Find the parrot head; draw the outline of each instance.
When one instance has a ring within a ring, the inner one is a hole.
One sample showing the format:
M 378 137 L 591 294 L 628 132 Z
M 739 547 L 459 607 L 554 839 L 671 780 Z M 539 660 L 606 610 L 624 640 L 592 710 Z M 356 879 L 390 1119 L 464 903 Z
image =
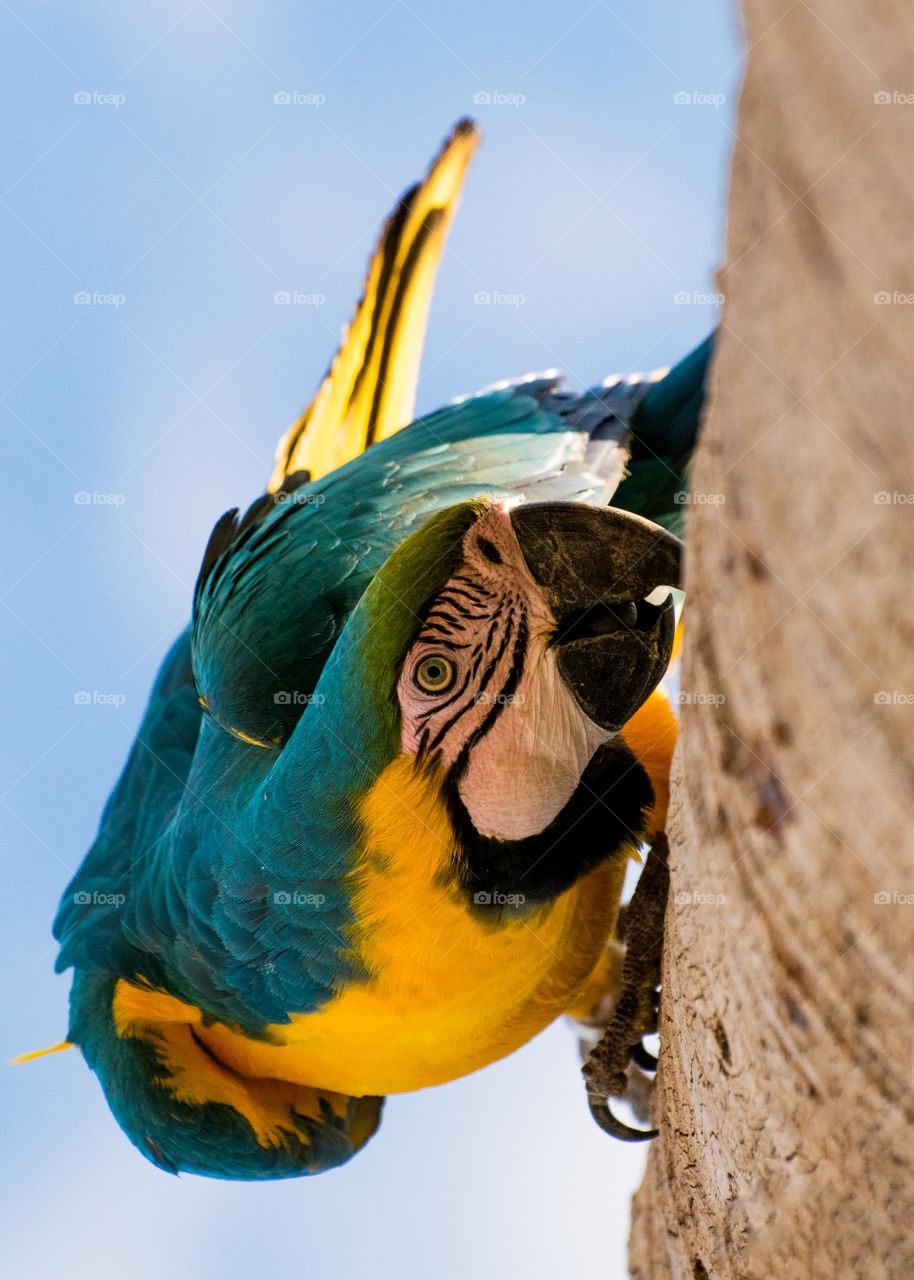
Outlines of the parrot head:
M 625 841 L 638 840 L 652 797 L 650 784 L 619 732 L 661 681 L 671 657 L 676 622 L 669 588 L 680 581 L 680 542 L 660 527 L 626 512 L 571 502 L 515 504 L 480 498 L 442 511 L 404 542 L 378 572 L 349 619 L 318 684 L 320 708 L 308 732 L 320 731 L 320 720 L 333 720 L 332 732 L 359 744 L 375 779 L 395 757 L 411 759 L 416 771 L 435 771 L 454 835 L 454 873 L 478 906 L 494 889 L 522 879 L 527 906 L 553 899 Z

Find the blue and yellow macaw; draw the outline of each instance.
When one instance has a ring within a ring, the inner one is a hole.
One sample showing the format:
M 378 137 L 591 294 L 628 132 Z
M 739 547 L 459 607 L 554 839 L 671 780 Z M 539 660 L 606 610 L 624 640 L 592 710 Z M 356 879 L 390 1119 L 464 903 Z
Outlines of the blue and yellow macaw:
M 679 581 L 678 494 L 694 442 L 710 348 L 707 342 L 666 376 L 618 378 L 575 396 L 552 374 L 506 382 L 410 422 L 434 274 L 478 135 L 472 121 L 459 122 L 423 180 L 404 195 L 383 229 L 356 312 L 314 401 L 281 442 L 268 492 L 241 517 L 232 511 L 215 525 L 196 584 L 191 623 L 165 658 L 127 764 L 104 812 L 97 838 L 64 896 L 55 924 L 60 970 L 74 967 L 68 1042 L 79 1046 L 126 1135 L 160 1169 L 258 1180 L 320 1172 L 346 1162 L 377 1130 L 384 1095 L 446 1082 L 513 1052 L 562 1013 L 589 1009 L 600 989 L 628 858 L 664 824 L 676 721 L 658 685 L 671 657 L 675 621 L 668 586 Z

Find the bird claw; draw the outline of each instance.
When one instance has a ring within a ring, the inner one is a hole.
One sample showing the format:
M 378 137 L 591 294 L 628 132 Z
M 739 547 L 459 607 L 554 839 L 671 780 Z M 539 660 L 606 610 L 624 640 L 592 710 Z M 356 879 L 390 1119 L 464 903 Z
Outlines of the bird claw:
M 641 1141 L 656 1137 L 657 1129 L 641 1130 L 630 1127 L 617 1119 L 609 1105 L 610 1098 L 624 1098 L 628 1092 L 630 1063 L 644 1071 L 655 1071 L 658 1060 L 643 1046 L 642 1037 L 657 1031 L 658 990 L 660 984 L 664 918 L 668 894 L 669 876 L 667 862 L 668 846 L 664 836 L 657 836 L 627 911 L 625 929 L 626 951 L 622 972 L 621 991 L 611 1022 L 591 1052 L 583 1068 L 591 1113 L 602 1130 L 623 1141 Z
M 601 1129 L 611 1136 L 621 1141 L 632 1142 L 646 1141 L 657 1137 L 659 1131 L 655 1129 L 641 1130 L 627 1125 L 616 1117 L 610 1108 L 609 1099 L 602 1094 L 588 1092 L 588 1101 L 591 1114 Z

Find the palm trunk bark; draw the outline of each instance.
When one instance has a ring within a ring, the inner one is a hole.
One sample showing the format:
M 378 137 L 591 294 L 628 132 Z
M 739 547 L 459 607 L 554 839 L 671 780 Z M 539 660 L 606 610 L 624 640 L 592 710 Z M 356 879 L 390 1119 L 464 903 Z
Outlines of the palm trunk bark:
M 732 172 L 722 326 L 689 512 L 683 721 L 670 826 L 672 882 L 667 922 L 657 1115 L 663 1124 L 635 1203 L 630 1258 L 637 1280 L 789 1280 L 793 1278 L 914 1276 L 914 843 L 911 806 L 914 759 L 914 14 L 905 0 L 743 0 L 748 58 Z

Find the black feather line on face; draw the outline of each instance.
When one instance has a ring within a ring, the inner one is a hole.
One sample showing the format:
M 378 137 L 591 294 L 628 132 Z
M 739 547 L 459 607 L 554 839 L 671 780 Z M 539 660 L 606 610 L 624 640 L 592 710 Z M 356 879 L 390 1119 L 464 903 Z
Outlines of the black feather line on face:
M 474 593 L 467 589 L 448 586 L 440 593 L 438 600 L 443 602 L 454 601 L 466 601 L 476 607 L 481 607 L 484 603 L 486 598 L 491 599 L 490 592 L 478 592 Z
M 462 643 L 455 642 L 450 638 L 449 633 L 439 634 L 439 630 L 437 627 L 432 631 L 423 635 L 422 639 L 434 642 L 435 646 L 448 650 L 464 650 L 471 647 L 470 642 Z
M 523 662 L 526 654 L 527 640 L 526 612 L 521 608 L 512 658 L 512 667 L 500 694 L 509 695 L 514 692 L 523 670 Z M 476 691 L 479 698 L 484 694 L 502 658 L 515 629 L 515 615 L 513 609 L 507 618 L 499 648 L 485 669 Z M 493 717 L 491 711 L 467 742 L 475 742 L 489 730 L 497 717 Z M 486 648 L 490 648 L 494 629 L 499 619 L 495 619 L 487 637 Z M 502 709 L 506 705 L 504 699 L 495 699 L 495 709 Z M 518 659 L 518 643 L 522 648 Z M 467 751 L 466 744 L 461 755 Z
M 453 590 L 453 584 L 458 583 L 462 584 L 471 590 L 489 599 L 496 599 L 497 595 L 480 584 L 480 583 L 464 574 L 457 574 L 451 580 L 445 590 Z

